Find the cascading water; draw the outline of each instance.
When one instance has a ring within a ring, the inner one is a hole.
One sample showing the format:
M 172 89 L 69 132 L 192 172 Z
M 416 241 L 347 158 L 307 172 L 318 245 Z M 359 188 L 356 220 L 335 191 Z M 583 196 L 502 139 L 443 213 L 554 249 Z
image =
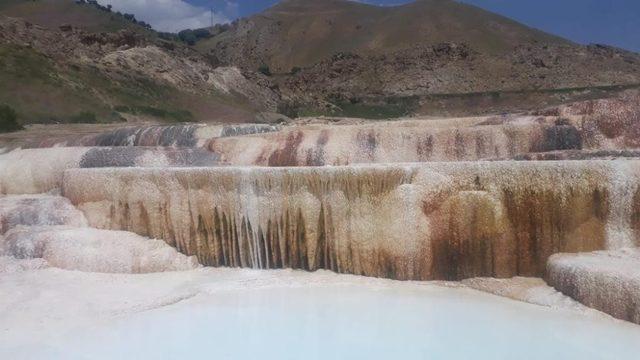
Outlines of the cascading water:
M 630 219 L 640 206 L 634 200 L 621 210 L 613 203 L 617 184 L 611 178 L 639 175 L 639 162 L 629 160 L 623 168 L 617 162 L 591 161 L 565 163 L 548 162 L 534 163 L 447 163 L 323 168 L 111 169 L 69 170 L 65 175 L 63 193 L 86 214 L 92 226 L 107 229 L 132 231 L 145 236 L 164 239 L 185 254 L 194 255 L 205 265 L 268 268 L 330 269 L 334 271 L 400 279 L 459 279 L 478 276 L 540 276 L 544 274 L 547 257 L 558 252 L 606 250 L 613 242 L 609 229 L 627 228 L 627 233 L 632 234 Z M 90 190 L 89 185 L 102 184 L 100 190 Z M 620 222 L 618 215 L 628 218 Z
M 638 211 L 637 204 L 634 203 L 638 200 L 637 194 L 639 189 L 638 182 L 640 180 L 633 164 L 625 161 L 616 161 L 610 173 L 609 190 L 610 202 L 611 206 L 606 228 L 607 234 L 607 249 L 617 250 L 624 248 L 631 248 L 640 245 L 637 233 L 640 229 L 636 229 L 632 223 L 633 218 Z

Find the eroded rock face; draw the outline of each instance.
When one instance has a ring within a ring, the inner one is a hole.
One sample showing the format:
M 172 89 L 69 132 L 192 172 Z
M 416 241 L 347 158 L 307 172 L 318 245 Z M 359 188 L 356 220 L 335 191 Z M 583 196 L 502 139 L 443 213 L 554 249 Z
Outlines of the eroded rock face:
M 540 113 L 564 117 L 579 117 L 583 118 L 581 127 L 585 140 L 585 146 L 590 147 L 607 145 L 608 149 L 638 148 L 640 144 L 640 91 L 627 91 L 614 98 L 592 100 L 574 103 L 547 110 Z
M 618 318 L 640 324 L 640 250 L 636 248 L 611 251 L 603 251 L 590 253 L 570 254 L 556 254 L 549 259 L 547 270 L 547 281 L 558 290 L 588 306 L 599 310 Z
M 0 14 L 1 44 L 21 47 L 26 46 L 36 52 L 44 55 L 60 68 L 56 76 L 60 81 L 59 85 L 78 86 L 76 78 L 68 79 L 73 73 L 65 72 L 65 68 L 90 69 L 96 79 L 109 82 L 110 91 L 100 91 L 105 105 L 121 104 L 122 99 L 111 94 L 121 86 L 126 87 L 141 81 L 145 86 L 133 88 L 145 106 L 154 106 L 150 100 L 160 88 L 170 88 L 184 97 L 190 97 L 204 102 L 209 97 L 218 98 L 220 102 L 213 103 L 224 109 L 223 102 L 229 100 L 242 103 L 251 108 L 261 111 L 276 111 L 280 95 L 267 77 L 248 71 L 241 71 L 234 67 L 213 67 L 207 57 L 188 47 L 166 42 L 128 30 L 111 33 L 92 33 L 84 31 L 79 28 L 64 27 L 58 31 L 31 24 L 21 19 L 8 18 Z M 90 87 L 91 82 L 80 80 L 84 87 Z M 168 96 L 165 101 L 171 104 L 173 96 Z M 192 97 L 203 94 L 208 96 L 201 97 Z
M 627 241 L 638 242 L 635 236 L 618 244 L 610 234 L 635 234 L 632 227 L 640 209 L 640 203 L 620 200 L 629 190 L 637 191 L 637 184 L 621 192 L 615 178 L 637 178 L 640 173 L 640 163 L 629 160 L 623 167 L 616 162 L 589 161 L 564 163 L 515 163 L 505 162 L 445 163 L 325 168 L 298 168 L 106 169 L 71 170 L 66 172 L 63 192 L 87 217 L 91 226 L 105 229 L 126 230 L 145 236 L 163 239 L 183 253 L 196 256 L 204 265 L 267 268 L 329 269 L 339 272 L 400 279 L 458 279 L 480 276 L 509 277 L 517 275 L 539 276 L 544 273 L 547 257 L 558 252 L 590 251 L 626 246 Z
M 533 304 L 554 308 L 572 309 L 580 312 L 604 315 L 579 303 L 550 286 L 542 278 L 515 277 L 506 279 L 490 278 L 472 278 L 461 281 L 464 285 L 474 289 L 509 298 Z
M 0 272 L 17 272 L 51 266 L 65 269 L 92 272 L 123 273 L 140 273 L 187 270 L 199 267 L 196 259 L 179 253 L 163 241 L 150 239 L 128 232 L 108 231 L 89 228 L 85 216 L 64 197 L 40 194 L 0 197 Z

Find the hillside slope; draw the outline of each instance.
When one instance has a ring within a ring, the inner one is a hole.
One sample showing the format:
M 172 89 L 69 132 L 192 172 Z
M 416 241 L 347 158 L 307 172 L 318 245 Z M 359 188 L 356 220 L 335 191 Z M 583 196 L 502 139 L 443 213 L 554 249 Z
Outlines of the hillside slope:
M 374 6 L 346 0 L 285 0 L 262 13 L 241 21 L 230 31 L 198 44 L 199 49 L 215 49 L 225 61 L 256 68 L 263 62 L 276 72 L 289 72 L 292 67 L 305 67 L 339 52 L 349 52 L 364 55 L 382 54 L 421 45 L 451 42 L 472 44 L 475 50 L 491 54 L 502 54 L 519 45 L 542 43 L 549 44 L 568 44 L 567 41 L 524 26 L 510 20 L 475 7 L 447 0 L 423 0 L 401 6 L 389 7 Z
M 466 98 L 480 96 L 490 112 L 521 109 L 577 99 L 596 89 L 599 97 L 604 90 L 640 85 L 640 58 L 637 54 L 605 46 L 582 46 L 525 26 L 503 17 L 472 6 L 449 0 L 421 0 L 401 6 L 379 7 L 346 0 L 285 0 L 262 13 L 234 23 L 229 30 L 196 44 L 196 49 L 216 59 L 221 64 L 231 64 L 252 70 L 269 68 L 289 103 L 285 107 L 293 113 L 335 113 L 345 115 L 364 116 L 372 107 L 380 109 L 377 116 L 404 115 L 416 112 L 428 112 L 433 106 L 450 107 L 476 107 L 477 101 L 468 102 Z M 494 99 L 504 93 L 519 93 L 509 99 L 510 104 L 498 104 Z M 541 94 L 535 102 L 530 102 L 532 92 Z M 344 108 L 365 110 L 349 114 Z M 451 101 L 456 95 L 466 99 Z M 426 97 L 438 96 L 435 101 Z
M 78 4 L 73 0 L 2 0 L 0 3 L 0 14 L 10 17 L 21 18 L 35 24 L 49 28 L 56 28 L 65 24 L 69 24 L 93 32 L 113 32 L 125 29 L 151 33 L 151 32 L 117 14 L 98 10 L 95 6 L 88 4 Z
M 0 104 L 6 104 L 16 109 L 22 123 L 97 122 L 121 121 L 125 119 L 144 119 L 164 121 L 224 121 L 240 122 L 253 120 L 255 112 L 276 109 L 279 95 L 273 91 L 269 79 L 231 67 L 214 68 L 206 58 L 195 51 L 179 43 L 159 39 L 152 31 L 111 13 L 86 4 L 79 5 L 67 0 L 26 2 L 13 0 L 0 6 Z M 5 12 L 25 15 L 28 20 L 2 16 Z M 45 23 L 53 27 L 40 26 Z M 97 32 L 88 29 L 102 30 Z

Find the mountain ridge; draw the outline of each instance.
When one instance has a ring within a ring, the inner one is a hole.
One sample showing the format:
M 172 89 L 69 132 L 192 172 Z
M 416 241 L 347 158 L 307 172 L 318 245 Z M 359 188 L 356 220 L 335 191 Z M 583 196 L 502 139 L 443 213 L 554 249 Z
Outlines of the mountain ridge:
M 285 0 L 256 15 L 235 21 L 231 24 L 192 32 L 193 38 L 155 32 L 127 17 L 99 6 L 79 5 L 70 0 L 8 0 L 0 5 L 0 14 L 23 14 L 25 21 L 19 27 L 27 38 L 16 37 L 10 32 L 0 35 L 0 51 L 8 60 L 0 63 L 0 101 L 15 107 L 28 122 L 77 121 L 77 115 L 96 109 L 98 116 L 108 121 L 139 116 L 168 116 L 180 121 L 251 121 L 257 112 L 279 112 L 289 116 L 326 115 L 380 118 L 413 115 L 464 115 L 524 111 L 582 99 L 607 96 L 623 89 L 640 86 L 640 55 L 608 46 L 582 46 L 473 6 L 450 0 L 422 0 L 391 7 L 374 6 L 346 0 Z M 55 83 L 61 91 L 47 90 Z M 46 120 L 43 114 L 56 114 Z
M 570 44 L 567 40 L 533 29 L 506 18 L 475 7 L 448 0 L 424 0 L 394 7 L 382 7 L 343 0 L 323 0 L 319 1 L 292 0 L 281 2 L 259 14 L 240 20 L 232 30 L 199 43 L 197 47 L 202 50 L 212 50 L 223 57 L 223 62 L 240 64 L 256 69 L 262 61 L 274 71 L 280 73 L 289 71 L 293 68 L 308 66 L 339 52 L 352 52 L 364 55 L 377 54 L 406 49 L 418 45 L 433 45 L 444 42 L 464 42 L 484 52 L 503 53 L 518 44 L 542 42 L 553 44 Z
M 443 96 L 448 104 L 438 105 L 444 109 L 451 106 L 476 107 L 476 101 L 458 100 L 448 103 L 451 96 L 466 97 L 470 94 L 486 94 L 481 102 L 488 104 L 482 111 L 527 110 L 537 106 L 550 106 L 565 101 L 579 99 L 586 91 L 591 96 L 602 96 L 602 89 L 640 85 L 640 55 L 608 46 L 583 46 L 527 26 L 477 7 L 449 0 L 422 0 L 398 6 L 383 7 L 342 0 L 287 0 L 279 3 L 261 13 L 234 23 L 228 30 L 197 43 L 195 48 L 214 58 L 221 64 L 273 73 L 284 99 L 284 111 L 291 115 L 328 113 L 349 116 L 371 115 L 371 108 L 381 117 L 430 112 L 434 104 L 428 97 Z M 504 106 L 495 100 L 502 93 L 524 92 Z M 538 101 L 529 101 L 525 92 L 541 92 Z M 360 109 L 355 112 L 344 112 L 345 108 Z

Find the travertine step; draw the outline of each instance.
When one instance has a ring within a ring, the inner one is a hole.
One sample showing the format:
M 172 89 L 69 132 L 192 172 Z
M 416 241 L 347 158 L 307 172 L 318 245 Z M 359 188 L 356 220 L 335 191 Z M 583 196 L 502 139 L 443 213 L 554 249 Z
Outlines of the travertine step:
M 60 188 L 63 172 L 70 168 L 123 167 L 214 166 L 219 165 L 218 156 L 202 148 L 173 148 L 139 147 L 55 147 L 52 148 L 15 150 L 0 156 L 0 194 L 32 194 L 43 193 Z
M 549 259 L 547 270 L 547 281 L 558 290 L 588 306 L 599 310 L 618 318 L 640 324 L 640 249 L 633 248 L 619 250 L 572 254 L 556 254 Z
M 27 148 L 70 147 L 104 146 L 111 147 L 119 146 L 174 147 L 193 147 L 204 146 L 208 140 L 219 137 L 236 136 L 277 131 L 282 127 L 278 125 L 260 124 L 237 124 L 219 125 L 197 124 L 122 126 L 113 125 L 65 124 L 44 127 L 40 126 L 35 126 L 26 131 L 17 133 L 0 135 L 0 148 Z
M 548 257 L 554 253 L 603 250 L 638 245 L 640 202 L 640 161 L 568 161 L 564 162 L 471 162 L 373 165 L 340 167 L 290 168 L 228 167 L 206 168 L 124 168 L 67 170 L 64 177 L 63 192 L 86 215 L 91 226 L 104 229 L 132 231 L 141 235 L 163 239 L 183 253 L 196 256 L 204 265 L 267 268 L 331 269 L 338 272 L 399 279 L 460 279 L 479 276 L 502 277 L 543 275 Z

